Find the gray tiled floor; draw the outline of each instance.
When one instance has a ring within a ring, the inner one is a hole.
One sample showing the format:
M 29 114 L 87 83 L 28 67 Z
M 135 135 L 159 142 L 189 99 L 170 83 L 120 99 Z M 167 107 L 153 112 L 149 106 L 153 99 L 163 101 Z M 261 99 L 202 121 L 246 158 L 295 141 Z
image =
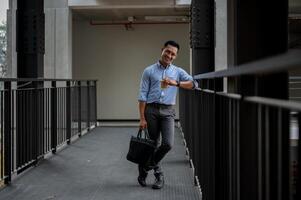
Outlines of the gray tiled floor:
M 162 163 L 165 175 L 165 187 L 161 190 L 155 190 L 151 189 L 151 184 L 154 178 L 150 173 L 147 182 L 149 186 L 145 188 L 140 187 L 136 181 L 137 175 L 137 166 L 127 161 L 125 157 L 128 149 L 129 136 L 135 133 L 137 129 L 132 127 L 98 127 L 53 156 L 44 160 L 36 167 L 29 170 L 14 180 L 11 185 L 5 188 L 0 191 L 0 200 L 50 200 L 54 199 L 59 200 L 119 200 L 123 199 L 130 200 L 188 200 L 196 200 L 200 199 L 199 193 L 197 189 L 193 184 L 193 180 L 192 173 L 185 155 L 185 151 L 181 137 L 178 129 L 176 129 L 175 142 L 175 146 Z

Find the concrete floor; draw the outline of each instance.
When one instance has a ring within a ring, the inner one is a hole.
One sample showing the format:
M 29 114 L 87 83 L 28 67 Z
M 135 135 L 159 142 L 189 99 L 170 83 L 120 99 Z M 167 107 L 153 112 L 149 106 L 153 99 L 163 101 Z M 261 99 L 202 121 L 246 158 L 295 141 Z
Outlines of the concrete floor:
M 198 189 L 193 184 L 193 177 L 191 168 L 186 157 L 181 135 L 178 129 L 176 129 L 174 147 L 165 159 L 163 160 L 162 165 L 165 175 L 165 185 L 163 189 L 159 190 L 154 190 L 150 187 L 155 177 L 150 172 L 147 181 L 148 187 L 143 188 L 137 182 L 137 165 L 129 162 L 126 158 L 130 136 L 136 133 L 137 128 L 133 127 L 98 127 L 96 128 L 56 154 L 44 160 L 37 166 L 28 170 L 14 179 L 10 185 L 0 190 L 0 200 L 87 200 L 119 200 L 123 199 L 130 200 L 197 200 L 201 199 Z

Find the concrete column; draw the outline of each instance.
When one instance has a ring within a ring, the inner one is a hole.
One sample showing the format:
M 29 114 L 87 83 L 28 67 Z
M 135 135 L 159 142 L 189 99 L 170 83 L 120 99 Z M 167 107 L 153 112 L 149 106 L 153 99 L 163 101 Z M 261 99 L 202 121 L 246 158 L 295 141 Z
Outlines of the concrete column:
M 16 14 L 17 24 L 17 30 L 16 34 L 17 42 L 17 58 L 18 62 L 17 65 L 17 74 L 18 78 L 44 78 L 44 70 L 45 36 L 45 28 L 44 1 L 38 0 L 29 0 L 27 1 L 17 0 L 17 10 Z
M 191 30 L 190 43 L 192 51 L 192 74 L 194 75 L 207 72 L 214 71 L 214 1 L 208 0 L 204 1 L 192 0 L 191 5 Z
M 17 4 L 17 0 L 9 0 L 9 8 L 7 11 L 7 36 L 8 40 L 7 45 L 7 62 L 8 66 L 7 73 L 6 77 L 12 78 L 16 78 L 17 76 L 17 62 L 16 43 L 16 14 Z
M 45 0 L 44 4 L 45 8 L 45 44 L 44 67 L 44 78 L 72 78 L 72 14 L 68 7 L 68 3 L 67 0 Z M 8 41 L 8 52 L 7 56 L 8 66 L 7 77 L 17 78 L 17 64 L 16 41 L 16 18 L 17 0 L 9 0 L 9 10 L 7 11 Z
M 215 71 L 226 69 L 228 65 L 227 58 L 227 1 L 221 0 L 216 0 L 216 9 L 215 14 L 216 12 L 215 20 L 216 18 L 215 27 L 215 32 L 216 30 L 215 37 L 216 44 L 215 49 Z
M 45 70 L 44 72 L 45 78 L 72 78 L 72 13 L 69 9 L 67 0 L 63 1 L 57 1 L 45 0 L 45 57 L 44 62 Z
M 215 9 L 216 7 L 215 14 L 216 12 L 215 21 L 216 19 L 215 26 L 215 71 L 222 70 L 228 68 L 228 51 L 227 53 L 228 48 L 227 37 L 228 37 L 227 30 L 227 25 L 228 27 L 227 20 L 227 1 L 221 0 L 216 0 L 216 4 Z M 227 79 L 223 80 L 223 90 L 226 91 L 228 90 Z

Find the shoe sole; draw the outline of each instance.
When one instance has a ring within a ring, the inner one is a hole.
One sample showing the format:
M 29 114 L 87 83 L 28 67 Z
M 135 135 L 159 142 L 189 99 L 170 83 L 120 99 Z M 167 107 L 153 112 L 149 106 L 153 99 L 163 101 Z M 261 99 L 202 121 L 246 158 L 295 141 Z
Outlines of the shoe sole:
M 164 187 L 162 186 L 163 187 L 152 186 L 152 189 L 156 190 L 161 189 Z
M 144 187 L 148 186 L 147 185 L 143 183 L 138 179 L 140 178 L 137 178 L 138 182 L 140 185 L 140 186 Z
M 152 189 L 158 190 L 156 189 L 162 189 L 164 185 L 164 183 L 163 181 L 163 185 L 160 187 L 156 185 L 152 185 Z

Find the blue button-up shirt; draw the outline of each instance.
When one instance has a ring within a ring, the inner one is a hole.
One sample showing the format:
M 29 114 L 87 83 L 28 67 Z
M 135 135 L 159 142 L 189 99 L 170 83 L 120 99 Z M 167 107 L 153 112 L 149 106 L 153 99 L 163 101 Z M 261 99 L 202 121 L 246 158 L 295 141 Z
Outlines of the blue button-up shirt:
M 148 67 L 144 70 L 142 76 L 140 86 L 140 90 L 138 100 L 148 103 L 158 103 L 168 105 L 175 105 L 177 92 L 178 88 L 174 86 L 169 86 L 166 88 L 160 88 L 161 83 L 160 81 L 164 78 L 168 78 L 173 80 L 182 81 L 193 81 L 193 78 L 187 72 L 180 68 L 172 64 L 171 64 L 165 68 L 158 62 Z

